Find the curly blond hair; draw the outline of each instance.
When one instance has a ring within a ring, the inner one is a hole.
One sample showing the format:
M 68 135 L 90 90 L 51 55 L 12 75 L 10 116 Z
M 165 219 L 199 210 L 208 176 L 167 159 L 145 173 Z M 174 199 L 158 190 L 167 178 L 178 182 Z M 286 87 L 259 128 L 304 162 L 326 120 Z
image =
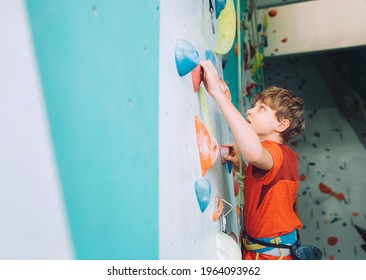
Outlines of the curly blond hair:
M 304 111 L 304 101 L 300 98 L 295 96 L 294 92 L 283 88 L 279 88 L 274 86 L 269 86 L 260 93 L 253 98 L 254 104 L 259 101 L 269 106 L 272 110 L 276 111 L 276 116 L 279 121 L 285 119 L 289 120 L 290 124 L 288 128 L 284 131 L 280 135 L 285 143 L 287 143 L 292 139 L 303 132 L 305 128 Z

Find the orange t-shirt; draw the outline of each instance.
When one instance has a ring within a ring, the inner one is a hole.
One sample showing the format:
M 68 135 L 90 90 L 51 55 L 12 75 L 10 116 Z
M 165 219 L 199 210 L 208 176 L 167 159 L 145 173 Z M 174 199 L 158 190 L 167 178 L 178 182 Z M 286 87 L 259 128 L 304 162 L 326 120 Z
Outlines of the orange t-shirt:
M 261 254 L 260 254 L 257 256 L 255 252 L 245 251 L 245 253 L 243 257 L 243 260 L 279 260 L 279 256 L 266 255 L 265 253 Z M 292 255 L 288 255 L 281 258 L 281 260 L 293 260 L 293 259 Z
M 253 176 L 253 166 L 249 163 L 244 184 L 244 195 L 245 199 L 244 212 L 244 224 L 246 233 L 253 238 L 262 238 L 275 237 L 289 233 L 296 228 L 301 228 L 302 224 L 295 212 L 293 208 L 295 202 L 299 184 L 298 177 L 298 155 L 287 146 L 271 141 L 263 141 L 262 145 L 271 155 L 273 159 L 273 167 L 262 178 L 258 179 Z

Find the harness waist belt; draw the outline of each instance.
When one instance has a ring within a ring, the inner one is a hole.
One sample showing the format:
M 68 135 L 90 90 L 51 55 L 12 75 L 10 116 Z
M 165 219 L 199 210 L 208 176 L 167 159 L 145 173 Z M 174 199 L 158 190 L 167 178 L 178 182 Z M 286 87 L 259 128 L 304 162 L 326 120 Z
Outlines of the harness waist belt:
M 284 249 L 283 251 L 284 255 L 289 255 L 290 251 L 289 249 L 291 245 L 295 244 L 297 240 L 297 229 L 287 234 L 280 236 L 272 238 L 253 238 L 247 235 L 244 241 L 245 247 L 246 250 L 261 253 L 270 253 L 269 251 L 277 253 L 279 248 Z M 278 250 L 273 250 L 275 248 Z

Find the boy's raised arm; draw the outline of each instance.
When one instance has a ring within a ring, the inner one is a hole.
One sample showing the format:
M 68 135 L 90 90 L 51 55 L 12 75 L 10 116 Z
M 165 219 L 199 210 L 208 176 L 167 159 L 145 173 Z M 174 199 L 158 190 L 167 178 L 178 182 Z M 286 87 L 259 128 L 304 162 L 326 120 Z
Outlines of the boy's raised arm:
M 267 170 L 271 169 L 273 165 L 273 161 L 272 157 L 268 151 L 262 147 L 261 142 L 257 134 L 249 125 L 241 114 L 229 100 L 225 97 L 223 89 L 221 88 L 220 79 L 216 70 L 211 61 L 201 61 L 200 64 L 204 70 L 204 77 L 203 82 L 209 94 L 213 97 L 220 109 L 230 128 L 239 150 L 243 157 L 249 162 L 260 169 Z

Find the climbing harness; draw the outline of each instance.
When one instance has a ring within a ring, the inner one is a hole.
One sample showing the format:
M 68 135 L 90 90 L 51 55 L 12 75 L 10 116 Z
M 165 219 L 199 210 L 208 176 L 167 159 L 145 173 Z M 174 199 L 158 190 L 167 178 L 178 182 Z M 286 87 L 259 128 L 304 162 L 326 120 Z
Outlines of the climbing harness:
M 257 239 L 245 234 L 243 240 L 244 246 L 247 251 L 251 251 L 257 253 L 256 255 L 263 254 L 278 256 L 281 260 L 284 256 L 293 255 L 292 247 L 296 247 L 300 246 L 300 241 L 297 237 L 297 230 L 291 231 L 291 233 L 273 238 L 259 238 Z
M 280 236 L 272 238 L 254 238 L 246 234 L 243 235 L 243 240 L 244 246 L 247 251 L 251 251 L 256 253 L 257 260 L 260 253 L 264 254 L 278 256 L 280 261 L 285 256 L 292 255 L 294 260 L 320 260 L 322 257 L 322 253 L 320 249 L 316 247 L 309 245 L 301 245 L 300 235 L 297 229 L 287 234 Z

